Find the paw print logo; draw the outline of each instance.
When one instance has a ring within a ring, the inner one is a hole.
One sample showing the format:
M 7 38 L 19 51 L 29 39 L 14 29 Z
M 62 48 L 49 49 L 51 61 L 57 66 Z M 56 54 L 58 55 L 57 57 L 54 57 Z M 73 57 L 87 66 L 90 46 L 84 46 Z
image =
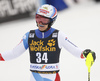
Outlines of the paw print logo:
M 49 39 L 47 45 L 51 46 L 49 47 L 55 46 L 55 40 L 53 39 L 50 40 Z

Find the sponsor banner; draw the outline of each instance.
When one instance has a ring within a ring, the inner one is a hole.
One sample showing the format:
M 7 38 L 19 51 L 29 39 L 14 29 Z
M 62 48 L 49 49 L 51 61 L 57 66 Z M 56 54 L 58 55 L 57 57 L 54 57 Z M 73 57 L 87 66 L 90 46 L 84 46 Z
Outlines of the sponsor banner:
M 30 64 L 30 68 L 31 70 L 42 71 L 55 71 L 59 70 L 59 63 L 49 64 L 36 64 L 32 63 Z
M 36 0 L 0 0 L 0 23 L 13 20 L 17 19 L 26 18 L 24 17 L 29 17 L 30 15 L 31 14 L 36 12 L 36 10 L 38 3 L 37 5 Z

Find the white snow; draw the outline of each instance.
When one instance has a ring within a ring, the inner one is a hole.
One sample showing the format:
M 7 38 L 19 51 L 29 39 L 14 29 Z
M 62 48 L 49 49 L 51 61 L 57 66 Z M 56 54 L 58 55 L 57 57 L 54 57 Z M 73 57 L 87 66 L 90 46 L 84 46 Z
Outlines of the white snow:
M 89 2 L 90 1 L 82 3 L 76 4 L 71 4 L 69 9 L 63 10 L 63 11 L 58 13 L 58 17 L 56 21 L 53 26 L 53 27 L 58 29 L 62 31 L 67 34 L 67 36 L 73 43 L 79 47 L 84 49 L 88 48 L 91 49 L 96 52 L 96 56 L 97 56 L 96 60 L 94 64 L 91 68 L 91 77 L 90 75 L 91 81 L 99 81 L 100 77 L 100 27 L 100 3 L 97 4 L 91 1 Z M 4 23 L 0 24 L 0 52 L 6 51 L 7 50 L 12 49 L 20 42 L 23 35 L 31 29 L 35 29 L 37 28 L 36 25 L 35 20 L 34 18 L 30 18 L 28 19 L 23 19 L 6 23 Z M 85 64 L 85 60 L 82 60 L 77 58 L 73 56 L 63 48 L 61 52 L 60 59 L 60 66 L 61 70 L 60 71 L 61 81 L 88 81 L 88 73 L 87 68 Z M 16 59 L 9 61 L 4 62 L 0 62 L 0 81 L 29 81 L 30 77 L 29 64 L 29 54 L 28 49 L 26 52 Z

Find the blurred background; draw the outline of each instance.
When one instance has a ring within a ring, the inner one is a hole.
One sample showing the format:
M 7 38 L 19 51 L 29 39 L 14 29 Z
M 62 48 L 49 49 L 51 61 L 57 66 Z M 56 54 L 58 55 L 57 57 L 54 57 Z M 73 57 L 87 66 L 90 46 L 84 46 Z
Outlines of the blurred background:
M 14 48 L 21 40 L 24 34 L 29 31 L 33 29 L 37 29 L 35 18 L 35 14 L 38 7 L 41 5 L 46 3 L 51 4 L 57 8 L 58 12 L 58 16 L 56 21 L 52 27 L 60 30 L 63 31 L 70 40 L 71 41 L 80 48 L 84 49 L 88 48 L 91 49 L 96 52 L 96 56 L 97 56 L 96 60 L 94 64 L 91 68 L 91 77 L 90 75 L 91 81 L 99 81 L 100 79 L 100 53 L 100 28 L 100 0 L 0 0 L 0 52 L 3 52 Z M 61 81 L 88 81 L 88 71 L 84 60 L 77 58 L 73 56 L 67 51 L 64 49 L 62 49 L 60 56 L 60 71 Z M 29 81 L 30 79 L 30 73 L 29 69 L 30 67 L 29 54 L 28 50 L 19 57 L 10 61 L 0 62 L 0 81 Z

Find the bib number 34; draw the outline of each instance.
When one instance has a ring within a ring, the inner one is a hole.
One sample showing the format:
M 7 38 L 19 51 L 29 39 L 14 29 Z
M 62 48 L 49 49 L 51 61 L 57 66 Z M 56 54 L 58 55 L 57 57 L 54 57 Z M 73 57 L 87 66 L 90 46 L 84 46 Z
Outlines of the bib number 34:
M 36 61 L 37 63 L 41 63 L 43 60 L 46 64 L 48 62 L 47 53 L 48 52 L 44 52 L 43 55 L 39 52 L 37 52 L 36 55 Z

